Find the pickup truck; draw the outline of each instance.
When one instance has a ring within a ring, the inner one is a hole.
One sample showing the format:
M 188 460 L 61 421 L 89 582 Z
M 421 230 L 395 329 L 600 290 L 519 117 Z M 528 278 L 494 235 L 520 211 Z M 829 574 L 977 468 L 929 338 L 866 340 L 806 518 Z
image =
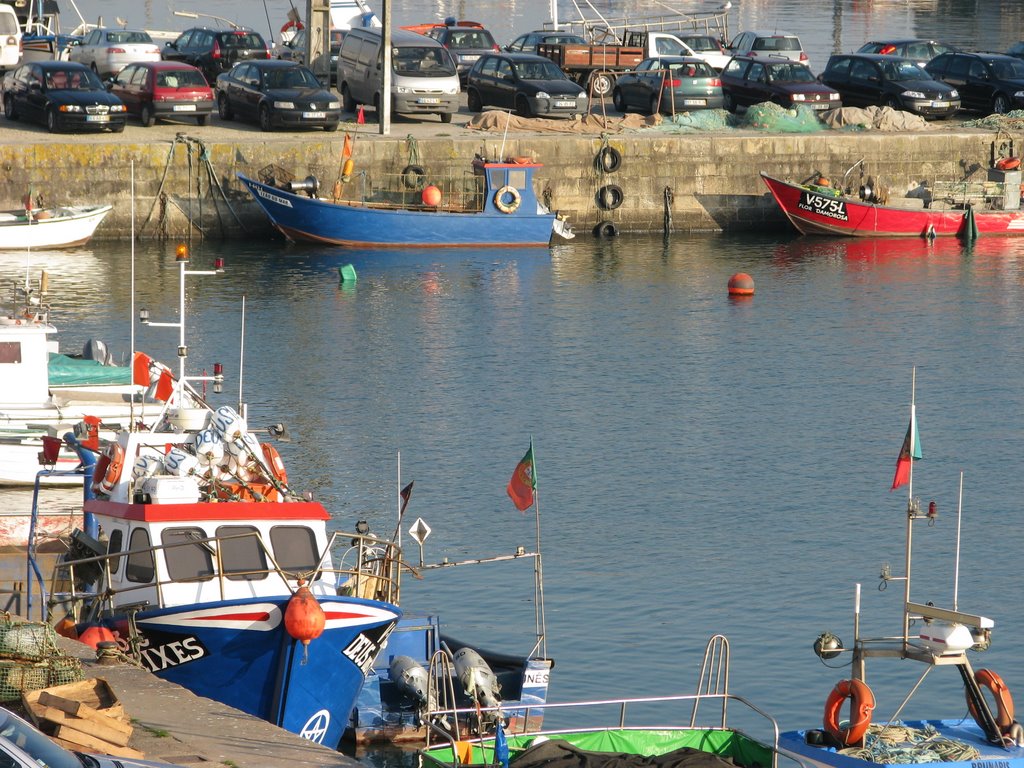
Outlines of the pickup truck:
M 646 56 L 643 48 L 617 45 L 594 45 L 569 43 L 561 44 L 543 44 L 538 45 L 538 54 L 552 60 L 571 78 L 595 96 L 607 96 L 613 91 L 616 73 L 634 69 Z

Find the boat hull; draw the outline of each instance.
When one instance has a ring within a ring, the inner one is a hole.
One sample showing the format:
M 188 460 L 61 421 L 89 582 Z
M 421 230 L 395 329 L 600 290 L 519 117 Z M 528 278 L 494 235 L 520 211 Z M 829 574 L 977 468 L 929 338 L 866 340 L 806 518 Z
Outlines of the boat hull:
M 64 211 L 48 218 L 37 218 L 30 222 L 22 215 L 7 213 L 0 216 L 0 235 L 4 250 L 17 250 L 47 248 L 66 248 L 83 245 L 92 238 L 96 229 L 112 208 L 111 204 L 101 206 L 84 206 L 50 210 Z
M 299 195 L 252 180 L 239 173 L 239 178 L 276 228 L 290 240 L 354 247 L 402 248 L 495 246 L 500 247 L 544 247 L 550 243 L 555 219 L 554 213 L 527 210 L 529 202 L 526 198 L 514 213 L 504 214 L 488 204 L 482 212 L 466 213 L 420 209 L 378 208 L 342 203 L 335 203 Z
M 869 237 L 924 237 L 933 232 L 936 237 L 964 235 L 968 221 L 967 210 L 904 209 L 868 203 L 849 197 L 835 197 L 817 192 L 805 186 L 777 179 L 762 173 L 762 178 L 782 211 L 797 230 L 806 235 Z M 1024 236 L 1024 211 L 975 211 L 974 220 L 979 235 Z
M 261 718 L 332 749 L 339 745 L 351 710 L 367 670 L 402 612 L 388 603 L 349 597 L 318 597 L 327 619 L 324 631 L 305 648 L 285 630 L 284 616 L 289 596 L 225 601 L 139 612 L 134 617 L 141 639 L 142 664 L 156 675 L 205 696 Z M 105 622 L 124 646 L 129 631 L 126 617 Z

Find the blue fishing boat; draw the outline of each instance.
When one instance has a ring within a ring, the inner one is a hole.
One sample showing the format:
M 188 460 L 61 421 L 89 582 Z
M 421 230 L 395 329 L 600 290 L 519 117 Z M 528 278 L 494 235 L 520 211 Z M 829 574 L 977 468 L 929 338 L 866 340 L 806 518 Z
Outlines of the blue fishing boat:
M 420 167 L 410 168 L 394 178 L 395 183 L 376 186 L 362 182 L 336 183 L 328 197 L 322 196 L 320 182 L 313 175 L 299 181 L 262 171 L 260 182 L 238 173 L 238 177 L 278 230 L 291 240 L 355 247 L 395 247 L 548 246 L 554 233 L 567 239 L 573 236 L 567 224 L 539 200 L 533 188 L 535 172 L 543 166 L 526 158 L 512 158 L 500 163 L 478 158 L 473 161 L 472 171 L 453 179 L 429 180 Z

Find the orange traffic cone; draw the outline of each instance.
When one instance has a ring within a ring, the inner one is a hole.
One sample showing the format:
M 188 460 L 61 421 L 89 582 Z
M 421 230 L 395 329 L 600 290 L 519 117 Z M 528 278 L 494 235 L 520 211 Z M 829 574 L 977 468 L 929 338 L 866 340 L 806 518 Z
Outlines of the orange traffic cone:
M 357 117 L 356 121 L 359 126 L 365 124 L 365 120 L 364 107 L 360 105 L 357 111 Z

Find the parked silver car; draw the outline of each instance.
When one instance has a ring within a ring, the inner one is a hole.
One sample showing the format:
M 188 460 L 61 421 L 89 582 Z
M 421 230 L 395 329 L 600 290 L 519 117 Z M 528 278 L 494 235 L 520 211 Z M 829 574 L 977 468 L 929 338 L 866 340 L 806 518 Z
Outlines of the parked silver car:
M 68 59 L 87 65 L 102 78 L 114 76 L 130 63 L 149 61 L 160 61 L 162 52 L 147 32 L 140 30 L 105 28 L 93 29 L 80 43 L 71 45 Z

